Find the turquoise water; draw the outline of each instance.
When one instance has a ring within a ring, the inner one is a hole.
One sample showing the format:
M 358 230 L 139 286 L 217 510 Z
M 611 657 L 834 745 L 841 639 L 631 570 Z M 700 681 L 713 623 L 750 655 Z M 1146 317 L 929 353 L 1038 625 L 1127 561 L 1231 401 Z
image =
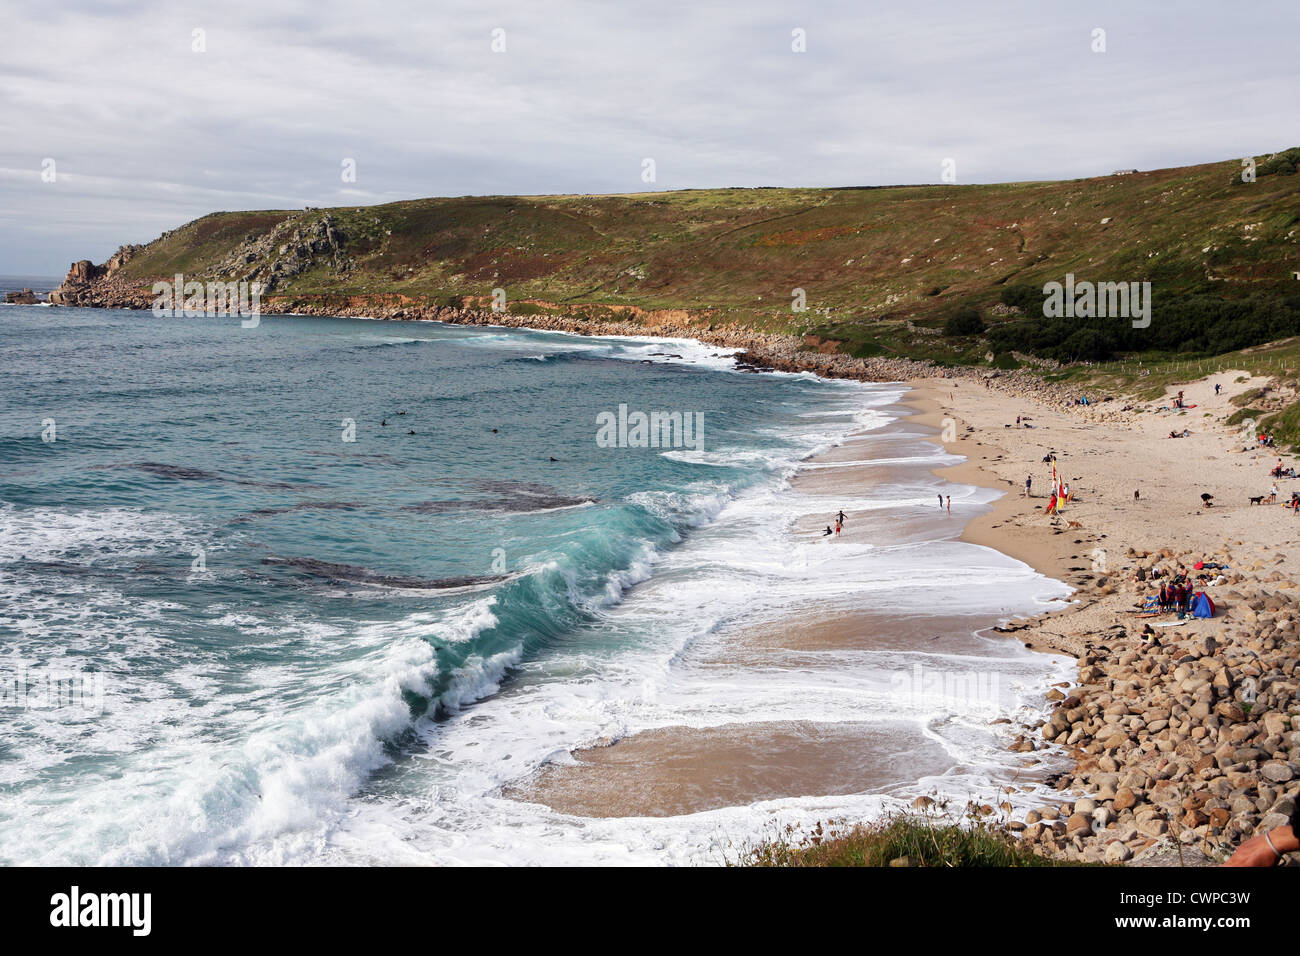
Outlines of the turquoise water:
M 293 862 L 356 857 L 334 835 L 359 806 L 383 804 L 394 813 L 411 794 L 488 792 L 601 729 L 622 686 L 642 689 L 692 638 L 731 612 L 721 592 L 710 602 L 649 601 L 634 614 L 621 607 L 627 595 L 731 503 L 778 487 L 798 460 L 835 442 L 898 392 L 790 375 L 739 374 L 717 350 L 692 343 L 576 337 L 512 330 L 296 317 L 266 318 L 253 330 L 232 319 L 164 319 L 122 311 L 9 307 L 0 312 L 0 590 L 0 639 L 9 671 L 33 682 L 55 670 L 99 676 L 103 696 L 74 708 L 7 708 L 0 742 L 0 860 L 87 863 Z M 703 415 L 699 448 L 607 448 L 596 443 L 597 416 L 619 407 Z M 480 740 L 486 759 L 440 754 L 440 739 L 474 725 L 476 703 L 543 686 L 562 689 L 556 701 Z M 601 717 L 563 713 L 592 698 L 607 709 Z

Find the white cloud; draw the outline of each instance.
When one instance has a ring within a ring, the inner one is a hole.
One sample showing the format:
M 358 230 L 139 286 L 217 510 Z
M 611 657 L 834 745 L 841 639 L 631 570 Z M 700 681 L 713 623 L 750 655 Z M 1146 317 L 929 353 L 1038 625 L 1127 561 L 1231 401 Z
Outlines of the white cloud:
M 942 158 L 954 157 L 962 183 L 1058 178 L 1224 159 L 1294 144 L 1295 32 L 1300 20 L 1294 0 L 1268 0 L 1239 11 L 1208 0 L 1180 4 L 1177 17 L 1112 0 L 1087 5 L 1039 0 L 993 4 L 940 0 L 925 5 L 835 2 L 810 5 L 758 0 L 746 4 L 549 2 L 370 3 L 244 0 L 207 4 L 198 16 L 167 2 L 106 3 L 99 1 L 5 10 L 5 56 L 0 67 L 0 273 L 61 272 L 74 257 L 102 260 L 121 242 L 139 242 L 211 210 L 373 202 L 430 195 L 639 191 L 641 158 L 656 158 L 659 189 L 736 185 L 864 185 L 937 181 Z M 44 157 L 58 161 L 59 183 L 40 182 Z M 1108 52 L 1090 52 L 1091 29 L 1106 28 Z M 807 30 L 807 53 L 790 52 L 792 28 Z M 491 30 L 506 29 L 507 53 L 490 52 Z M 357 182 L 339 179 L 342 158 L 356 158 Z M 190 49 L 195 28 L 206 30 L 206 53 Z

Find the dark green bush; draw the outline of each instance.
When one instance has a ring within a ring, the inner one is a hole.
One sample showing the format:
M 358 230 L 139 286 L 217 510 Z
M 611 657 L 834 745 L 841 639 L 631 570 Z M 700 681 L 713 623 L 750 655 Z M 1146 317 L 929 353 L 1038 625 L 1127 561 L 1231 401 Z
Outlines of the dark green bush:
M 1300 334 L 1300 296 L 1281 296 L 1262 294 L 1234 301 L 1204 294 L 1166 295 L 1154 294 L 1150 325 L 1145 328 L 1133 328 L 1131 319 L 1120 317 L 1094 318 L 1046 318 L 1037 309 L 1023 318 L 993 326 L 988 332 L 988 340 L 995 353 L 1018 351 L 1062 361 L 1103 361 L 1125 354 L 1156 353 L 1177 354 L 1181 356 L 1216 355 Z
M 986 326 L 978 311 L 974 308 L 968 306 L 960 309 L 945 322 L 943 334 L 949 337 L 969 336 L 982 334 L 985 330 Z

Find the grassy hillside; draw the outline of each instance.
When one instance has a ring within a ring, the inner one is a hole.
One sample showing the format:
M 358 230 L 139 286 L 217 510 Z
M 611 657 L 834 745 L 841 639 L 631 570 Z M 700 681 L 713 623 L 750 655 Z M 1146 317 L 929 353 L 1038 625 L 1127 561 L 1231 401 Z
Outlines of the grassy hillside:
M 273 295 L 285 297 L 399 295 L 416 305 L 486 305 L 494 288 L 504 288 L 511 312 L 557 312 L 607 306 L 686 310 L 764 330 L 816 335 L 853 354 L 897 354 L 946 361 L 980 361 L 989 347 L 989 337 L 943 335 L 943 325 L 961 306 L 973 306 L 994 326 L 1016 318 L 1014 307 L 1002 303 L 1006 288 L 1032 289 L 1072 271 L 1079 280 L 1152 282 L 1158 323 L 1161 301 L 1278 299 L 1299 293 L 1300 176 L 1295 175 L 1296 150 L 1259 159 L 1257 182 L 1241 183 L 1241 161 L 1060 182 L 841 189 L 726 189 L 601 196 L 487 197 L 432 199 L 326 210 L 213 213 L 129 251 L 116 277 L 143 282 L 170 276 L 272 279 Z M 791 310 L 794 289 L 805 289 L 808 312 Z M 1019 348 L 1024 336 L 1013 333 L 1000 348 Z

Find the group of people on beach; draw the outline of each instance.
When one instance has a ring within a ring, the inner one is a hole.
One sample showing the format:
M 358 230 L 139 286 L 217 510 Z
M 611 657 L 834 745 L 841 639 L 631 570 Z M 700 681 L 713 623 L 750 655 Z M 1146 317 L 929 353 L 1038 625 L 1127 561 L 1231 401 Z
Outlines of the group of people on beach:
M 833 534 L 837 536 L 841 533 L 843 525 L 846 519 L 846 516 L 842 509 L 834 516 L 834 530 L 829 526 L 823 531 L 823 536 L 830 536 Z
M 1222 573 L 1227 567 L 1219 563 L 1198 561 L 1190 571 L 1180 563 L 1170 576 L 1157 564 L 1148 569 L 1140 565 L 1134 575 L 1139 584 L 1153 584 L 1160 580 L 1160 587 L 1154 599 L 1148 598 L 1146 602 L 1147 613 L 1160 613 L 1176 611 L 1180 618 L 1187 614 L 1192 600 L 1197 593 L 1213 585 L 1225 583 L 1227 579 Z
M 1176 610 L 1180 617 L 1185 616 L 1192 597 L 1195 593 L 1192 588 L 1184 582 L 1180 583 L 1162 584 L 1158 592 L 1157 605 L 1161 612 Z
M 823 537 L 830 536 L 837 536 L 841 534 L 843 526 L 846 520 L 846 516 L 842 509 L 834 516 L 833 527 L 829 525 L 823 530 Z M 946 496 L 942 494 L 937 494 L 940 509 L 946 508 L 948 514 L 951 514 L 951 496 Z

